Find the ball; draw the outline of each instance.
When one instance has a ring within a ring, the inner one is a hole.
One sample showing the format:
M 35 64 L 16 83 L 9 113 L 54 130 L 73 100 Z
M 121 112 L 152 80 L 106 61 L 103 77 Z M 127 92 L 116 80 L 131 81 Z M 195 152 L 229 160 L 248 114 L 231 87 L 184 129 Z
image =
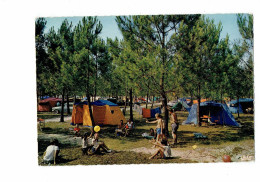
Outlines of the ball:
M 224 155 L 222 159 L 224 163 L 225 162 L 231 162 L 231 157 L 228 155 Z
M 100 130 L 100 125 L 99 127 L 98 125 L 94 127 L 94 131 L 97 132 L 101 131 Z

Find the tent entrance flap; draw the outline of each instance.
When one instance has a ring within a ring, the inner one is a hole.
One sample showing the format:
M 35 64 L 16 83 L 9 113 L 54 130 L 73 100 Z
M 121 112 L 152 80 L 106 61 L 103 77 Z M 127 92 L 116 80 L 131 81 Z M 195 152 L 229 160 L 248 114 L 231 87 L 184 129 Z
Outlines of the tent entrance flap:
M 90 116 L 89 109 L 88 105 L 82 104 L 83 105 L 78 104 L 80 105 L 73 105 L 72 118 L 71 122 L 74 124 L 83 124 L 85 126 L 92 126 L 92 122 Z

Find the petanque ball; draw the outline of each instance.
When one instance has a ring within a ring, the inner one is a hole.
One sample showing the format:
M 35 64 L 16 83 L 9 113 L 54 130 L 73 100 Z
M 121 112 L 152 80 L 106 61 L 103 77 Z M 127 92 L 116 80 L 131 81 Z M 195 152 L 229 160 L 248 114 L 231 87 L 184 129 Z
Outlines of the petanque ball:
M 224 155 L 222 159 L 223 159 L 223 162 L 231 162 L 231 159 L 229 155 Z

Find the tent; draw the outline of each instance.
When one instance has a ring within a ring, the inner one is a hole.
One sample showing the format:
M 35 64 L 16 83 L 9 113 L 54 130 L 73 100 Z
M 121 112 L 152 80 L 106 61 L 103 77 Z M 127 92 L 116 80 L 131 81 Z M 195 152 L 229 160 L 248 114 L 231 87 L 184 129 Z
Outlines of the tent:
M 151 110 L 150 109 L 142 108 L 142 117 L 145 118 L 151 118 Z
M 239 113 L 243 113 L 242 107 L 240 103 L 238 104 L 240 105 L 236 105 L 230 104 L 232 105 L 228 104 L 230 105 L 228 106 L 231 113 L 236 114 L 239 112 Z M 238 109 L 239 106 L 239 111 Z
M 126 123 L 126 120 L 119 106 L 116 104 L 106 100 L 98 100 L 92 103 L 93 107 L 93 114 L 94 120 L 96 124 L 113 125 L 119 125 L 121 120 L 123 120 L 124 123 Z
M 200 110 L 201 116 L 203 115 L 207 115 L 211 117 L 210 120 L 211 122 L 222 125 L 235 126 L 239 127 L 240 126 L 235 120 L 227 105 L 225 104 L 218 103 L 211 101 L 205 101 L 207 102 L 200 103 Z M 187 119 L 184 123 L 185 124 L 197 124 L 197 110 L 198 104 L 193 104 L 189 113 L 189 115 Z
M 183 106 L 187 111 L 190 111 L 191 107 L 184 101 L 183 102 L 179 102 L 175 104 L 172 108 L 173 109 L 176 111 L 181 111 Z
M 155 118 L 155 114 L 157 113 L 161 114 L 161 111 L 160 107 L 158 107 L 154 109 L 151 109 L 151 118 Z
M 232 113 L 237 113 L 237 107 L 239 107 L 239 113 L 247 113 L 247 109 L 250 108 L 252 108 L 253 110 L 254 106 L 254 100 L 249 98 L 243 98 L 239 99 L 239 105 L 237 101 L 238 100 L 233 100 L 228 103 L 229 105 L 229 107 Z
M 72 121 L 71 119 L 72 124 L 82 124 L 86 126 L 92 126 L 92 124 L 89 111 L 88 103 L 86 102 L 82 102 L 78 103 L 75 103 L 73 106 L 72 117 Z
M 99 100 L 92 103 L 91 104 L 93 107 L 93 117 L 96 125 L 119 125 L 121 120 L 126 124 L 126 120 L 118 105 L 106 100 Z M 85 126 L 92 126 L 92 124 L 89 111 L 88 102 L 82 102 L 80 103 L 75 103 L 73 107 L 72 118 L 72 124 L 82 124 Z
M 190 101 L 192 100 L 191 97 L 182 97 L 184 98 L 179 98 L 178 101 L 179 102 L 187 104 L 189 108 L 193 103 Z
M 44 112 L 44 111 L 46 112 L 50 112 L 52 111 L 52 107 L 55 107 L 57 103 L 57 102 L 61 102 L 62 100 L 63 99 L 55 98 L 48 98 L 43 100 L 42 100 L 39 102 L 37 111 Z
M 152 109 L 150 109 L 142 108 L 142 114 L 143 118 L 155 118 L 155 114 L 157 113 L 161 114 L 161 110 L 159 106 L 158 108 Z

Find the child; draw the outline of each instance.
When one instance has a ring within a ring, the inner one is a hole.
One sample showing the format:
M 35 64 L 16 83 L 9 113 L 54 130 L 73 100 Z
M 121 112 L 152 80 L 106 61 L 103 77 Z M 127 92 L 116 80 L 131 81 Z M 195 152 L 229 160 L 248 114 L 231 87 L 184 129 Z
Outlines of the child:
M 56 139 L 51 139 L 50 144 L 47 148 L 44 154 L 43 161 L 43 162 L 47 164 L 54 163 L 54 165 L 56 164 L 56 160 L 58 156 L 60 150 L 59 149 L 58 144 L 58 140 Z
M 77 123 L 75 129 L 74 127 L 75 136 L 78 137 L 79 135 L 80 129 L 78 124 Z
M 152 138 L 155 139 L 156 137 L 156 136 L 153 128 L 150 128 L 150 136 L 154 137 Z
M 93 154 L 98 153 L 100 152 L 100 148 L 102 148 L 105 152 L 110 153 L 111 151 L 105 144 L 104 142 L 99 141 L 99 133 L 95 133 L 94 136 L 94 138 L 92 140 L 93 147 L 91 149 L 91 153 Z
M 89 141 L 91 138 L 92 134 L 92 132 L 88 138 L 87 134 L 88 135 L 87 131 L 84 135 L 83 137 L 82 135 L 82 154 L 84 155 L 89 154 L 87 152 L 89 146 L 90 148 L 91 144 Z
M 129 119 L 125 126 L 125 136 L 129 135 L 130 131 L 134 128 L 134 124 L 133 121 L 132 121 Z
M 158 113 L 155 114 L 156 119 L 155 121 L 151 121 L 149 122 L 146 118 L 146 123 L 157 123 L 157 125 L 155 129 L 157 137 L 156 136 L 156 141 L 159 142 L 159 141 L 162 137 L 163 135 L 164 123 L 162 119 L 162 116 Z
M 123 133 L 124 128 L 125 130 L 125 125 L 123 124 L 123 120 L 121 120 L 119 125 L 118 126 L 115 131 L 117 136 L 121 136 Z
M 151 159 L 155 157 L 156 155 L 160 154 L 160 157 L 165 159 L 171 157 L 171 149 L 166 139 L 163 139 L 161 143 L 159 142 L 155 142 L 154 145 L 159 147 L 159 149 L 148 159 Z

